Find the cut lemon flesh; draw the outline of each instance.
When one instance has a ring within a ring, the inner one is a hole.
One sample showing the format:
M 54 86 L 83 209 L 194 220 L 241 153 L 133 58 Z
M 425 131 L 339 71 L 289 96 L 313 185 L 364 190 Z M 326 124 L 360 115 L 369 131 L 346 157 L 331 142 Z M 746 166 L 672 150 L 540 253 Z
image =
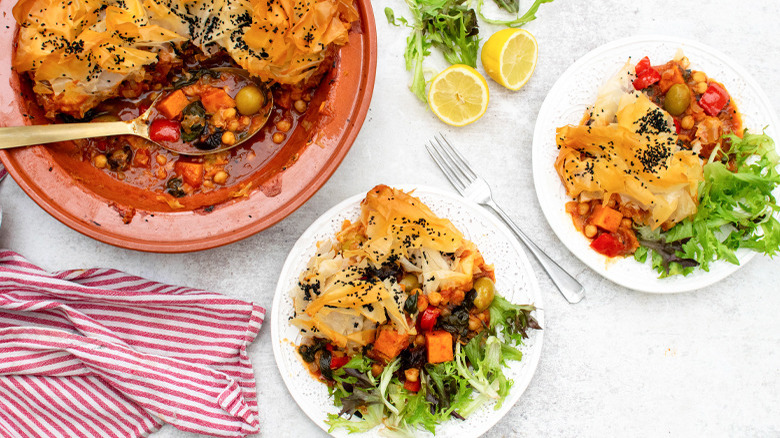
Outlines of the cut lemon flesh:
M 531 33 L 523 29 L 509 29 L 501 30 L 493 34 L 483 46 L 481 56 L 483 66 L 490 77 L 500 84 L 512 90 L 518 90 L 524 86 L 530 78 L 536 66 L 538 54 L 538 43 Z
M 453 126 L 464 126 L 477 120 L 485 113 L 489 99 L 488 85 L 484 77 L 472 67 L 460 64 L 456 64 L 449 67 L 440 73 L 432 80 L 428 94 L 428 102 L 433 113 L 444 122 Z

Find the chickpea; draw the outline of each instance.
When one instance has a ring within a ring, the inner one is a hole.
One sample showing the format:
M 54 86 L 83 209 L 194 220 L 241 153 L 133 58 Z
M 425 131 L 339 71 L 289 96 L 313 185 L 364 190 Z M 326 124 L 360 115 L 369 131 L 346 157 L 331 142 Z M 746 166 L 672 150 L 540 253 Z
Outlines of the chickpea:
M 417 368 L 410 368 L 404 371 L 404 373 L 407 381 L 414 382 L 418 381 L 419 377 L 419 369 Z
M 633 224 L 633 223 L 632 219 L 624 217 L 621 221 L 621 226 L 624 228 L 628 228 L 628 229 L 632 228 Z
M 161 180 L 163 180 L 167 178 L 168 174 L 165 168 L 161 167 L 160 166 L 157 170 L 156 175 L 157 178 Z
M 294 102 L 294 107 L 297 112 L 302 113 L 306 111 L 308 104 L 303 100 L 299 99 Z
M 307 365 L 311 373 L 315 373 L 319 371 L 319 362 L 317 361 L 313 361 Z
M 486 310 L 478 314 L 477 313 L 477 318 L 486 325 L 490 323 L 490 311 L 491 310 L 487 309 Z
M 233 119 L 227 124 L 226 128 L 230 131 L 234 132 L 239 130 L 240 128 L 240 123 L 237 119 Z
M 427 308 L 429 304 L 428 300 L 426 296 L 422 294 L 419 294 L 418 299 L 418 312 L 422 312 L 423 311 Z
M 479 319 L 479 318 L 473 315 L 469 315 L 469 320 L 468 327 L 470 331 L 474 331 L 475 332 L 482 328 L 482 323 Z
M 403 288 L 404 291 L 409 293 L 421 287 L 420 283 L 416 275 L 411 273 L 407 273 L 400 279 L 399 283 Z
M 591 224 L 587 224 L 584 229 L 584 233 L 586 237 L 591 238 L 595 237 L 597 230 L 596 226 Z
M 157 154 L 155 158 L 156 162 L 160 165 L 165 165 L 167 162 L 167 158 L 166 156 L 161 154 Z
M 226 181 L 228 177 L 228 173 L 222 170 L 221 170 L 214 174 L 214 175 L 212 179 L 214 183 L 219 184 L 224 184 Z
M 107 157 L 103 154 L 98 154 L 100 155 L 96 155 L 93 159 L 93 165 L 98 168 L 105 168 L 107 165 Z
M 690 115 L 686 115 L 681 121 L 681 127 L 684 129 L 689 129 L 693 128 L 694 124 L 694 118 Z
M 415 336 L 414 343 L 415 346 L 420 346 L 425 344 L 425 336 L 421 334 L 419 334 Z
M 456 305 L 458 305 L 464 301 L 465 297 L 465 292 L 461 290 L 454 290 L 450 298 L 450 302 Z
M 211 120 L 211 124 L 219 128 L 223 128 L 226 126 L 226 122 L 223 116 L 221 111 L 216 113 L 212 116 Z
M 708 83 L 706 82 L 699 82 L 694 86 L 694 91 L 699 94 L 701 94 L 705 93 L 708 87 Z
M 235 134 L 231 131 L 225 131 L 222 135 L 221 140 L 223 144 L 230 146 L 234 144 L 235 144 L 236 140 Z
M 282 132 L 287 132 L 291 129 L 292 125 L 290 121 L 285 119 L 283 119 L 276 123 L 276 129 Z
M 578 205 L 578 212 L 580 216 L 585 216 L 590 210 L 590 206 L 588 203 L 584 202 L 580 202 Z
M 223 116 L 225 120 L 233 119 L 236 115 L 236 109 L 234 108 L 228 108 L 224 110 Z
M 372 376 L 377 377 L 383 372 L 384 368 L 384 366 L 378 363 L 374 363 L 371 368 L 371 372 Z
M 439 305 L 441 302 L 442 298 L 441 294 L 435 291 L 434 291 L 428 294 L 428 300 L 430 304 L 430 305 L 435 307 Z
M 272 139 L 274 143 L 279 144 L 283 142 L 286 138 L 286 135 L 282 133 L 276 132 L 278 133 L 274 133 Z
M 700 71 L 696 71 L 692 73 L 692 78 L 694 82 L 706 82 L 707 80 L 707 76 L 704 72 Z

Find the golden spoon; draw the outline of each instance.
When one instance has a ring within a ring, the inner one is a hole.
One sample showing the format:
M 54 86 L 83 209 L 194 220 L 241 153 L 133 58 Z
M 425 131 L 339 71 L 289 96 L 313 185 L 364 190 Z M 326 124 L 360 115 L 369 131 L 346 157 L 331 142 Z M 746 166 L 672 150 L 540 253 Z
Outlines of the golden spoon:
M 141 137 L 170 151 L 184 155 L 204 155 L 222 151 L 236 147 L 250 138 L 264 126 L 270 116 L 273 105 L 273 100 L 271 94 L 263 83 L 247 75 L 245 71 L 235 68 L 214 68 L 213 71 L 228 73 L 245 79 L 255 84 L 264 94 L 263 104 L 249 127 L 250 131 L 239 140 L 230 145 L 224 144 L 213 149 L 201 150 L 187 143 L 155 142 L 150 137 L 149 128 L 151 123 L 149 119 L 155 106 L 166 93 L 161 93 L 144 113 L 132 120 L 111 122 L 55 124 L 0 128 L 0 149 L 5 149 L 79 139 L 123 135 L 133 135 Z

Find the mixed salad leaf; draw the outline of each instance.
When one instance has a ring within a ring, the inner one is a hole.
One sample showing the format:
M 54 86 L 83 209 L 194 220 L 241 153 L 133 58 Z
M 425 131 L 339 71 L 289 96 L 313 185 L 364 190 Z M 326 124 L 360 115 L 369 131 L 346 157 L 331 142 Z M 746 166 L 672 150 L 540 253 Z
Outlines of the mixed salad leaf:
M 541 5 L 542 4 L 551 2 L 554 0 L 536 0 L 523 15 L 510 20 L 492 19 L 485 16 L 482 11 L 484 0 L 476 0 L 477 4 L 476 9 L 481 19 L 490 24 L 503 25 L 508 27 L 517 28 L 522 26 L 536 19 L 536 13 Z M 507 1 L 501 0 L 495 0 L 496 4 L 501 8 L 506 10 L 511 13 L 518 14 L 519 12 L 519 0 L 511 0 Z
M 773 192 L 780 184 L 780 175 L 777 170 L 780 160 L 773 140 L 765 134 L 753 134 L 745 131 L 742 138 L 733 134 L 725 136 L 730 145 L 727 151 L 714 150 L 703 168 L 704 180 L 699 187 L 699 204 L 697 214 L 679 223 L 667 231 L 653 233 L 646 229 L 640 229 L 640 247 L 634 255 L 636 260 L 643 262 L 650 258 L 653 268 L 664 277 L 677 274 L 688 274 L 697 267 L 709 271 L 710 263 L 720 259 L 739 265 L 735 252 L 740 248 L 748 248 L 773 256 L 780 250 L 780 224 L 776 216 L 780 208 Z
M 542 329 L 531 314 L 536 308 L 532 305 L 515 305 L 497 294 L 489 308 L 491 317 L 489 326 L 464 344 L 456 343 L 454 360 L 442 363 L 422 363 L 419 377 L 420 385 L 417 391 L 409 390 L 402 382 L 400 369 L 420 361 L 413 352 L 396 358 L 385 366 L 382 372 L 376 378 L 372 373 L 373 360 L 363 355 L 357 354 L 341 367 L 330 371 L 330 391 L 336 405 L 341 407 L 339 414 L 328 414 L 329 433 L 341 427 L 351 433 L 365 432 L 382 423 L 388 428 L 383 433 L 393 436 L 415 436 L 415 431 L 423 429 L 434 433 L 437 425 L 452 418 L 463 420 L 487 403 L 495 401 L 495 409 L 499 409 L 514 383 L 503 373 L 508 361 L 518 361 L 523 358 L 519 348 L 529 329 Z M 324 347 L 316 350 L 326 352 Z
M 441 51 L 446 61 L 451 64 L 464 64 L 476 68 L 477 56 L 480 42 L 478 16 L 487 23 L 504 25 L 511 27 L 519 27 L 535 19 L 535 14 L 542 3 L 547 3 L 554 0 L 536 0 L 524 15 L 510 20 L 487 19 L 481 12 L 483 0 L 476 0 L 476 9 L 471 4 L 473 0 L 405 0 L 412 15 L 411 20 L 396 16 L 393 10 L 387 6 L 384 10 L 388 23 L 398 26 L 403 25 L 409 28 L 411 32 L 407 39 L 407 45 L 404 56 L 407 71 L 413 72 L 410 89 L 421 101 L 426 102 L 426 82 L 423 69 L 423 60 L 431 54 L 431 49 L 435 48 Z M 495 0 L 499 7 L 512 13 L 519 13 L 519 0 Z

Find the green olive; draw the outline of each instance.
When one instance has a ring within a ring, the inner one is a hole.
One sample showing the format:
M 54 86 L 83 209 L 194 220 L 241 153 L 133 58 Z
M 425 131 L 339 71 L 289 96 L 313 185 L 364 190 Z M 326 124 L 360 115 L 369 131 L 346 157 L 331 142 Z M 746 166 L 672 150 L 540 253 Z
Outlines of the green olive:
M 689 87 L 685 84 L 675 84 L 670 87 L 665 96 L 664 103 L 664 109 L 674 116 L 678 116 L 685 112 L 689 105 L 691 97 Z
M 416 275 L 410 273 L 406 273 L 399 282 L 404 288 L 405 293 L 409 293 L 413 290 L 422 287 Z
M 243 115 L 249 116 L 259 112 L 261 108 L 265 105 L 265 96 L 262 90 L 253 85 L 248 85 L 239 90 L 235 98 L 237 110 Z
M 483 311 L 487 309 L 493 301 L 495 294 L 495 286 L 492 280 L 486 277 L 482 277 L 475 281 L 473 287 L 477 293 L 473 303 L 477 311 Z

